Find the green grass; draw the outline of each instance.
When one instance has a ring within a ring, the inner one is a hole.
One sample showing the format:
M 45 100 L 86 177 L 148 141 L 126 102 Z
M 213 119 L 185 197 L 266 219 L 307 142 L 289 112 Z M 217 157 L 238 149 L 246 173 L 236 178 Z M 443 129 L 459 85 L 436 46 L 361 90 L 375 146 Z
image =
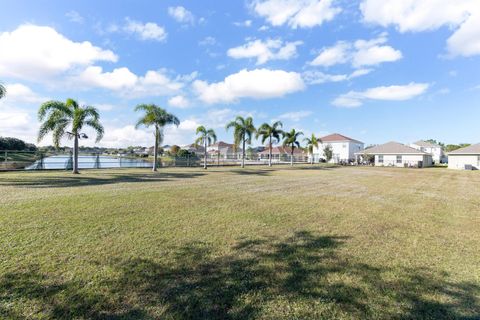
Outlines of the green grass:
M 294 168 L 213 168 L 208 170 L 180 168 L 161 169 L 156 175 L 144 170 L 110 170 L 84 171 L 78 177 L 65 172 L 0 173 L 0 319 L 246 319 L 413 319 L 480 319 L 480 175 L 476 172 L 462 172 L 443 169 L 336 168 L 301 166 Z

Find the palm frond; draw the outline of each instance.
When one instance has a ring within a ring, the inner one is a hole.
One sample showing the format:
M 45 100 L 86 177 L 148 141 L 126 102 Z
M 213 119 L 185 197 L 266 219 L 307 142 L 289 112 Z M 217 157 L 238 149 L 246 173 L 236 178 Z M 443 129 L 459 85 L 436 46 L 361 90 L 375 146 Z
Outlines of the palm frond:
M 2 84 L 0 82 L 0 99 L 4 97 L 5 97 L 5 96 L 7 92 L 7 91 L 6 87 Z

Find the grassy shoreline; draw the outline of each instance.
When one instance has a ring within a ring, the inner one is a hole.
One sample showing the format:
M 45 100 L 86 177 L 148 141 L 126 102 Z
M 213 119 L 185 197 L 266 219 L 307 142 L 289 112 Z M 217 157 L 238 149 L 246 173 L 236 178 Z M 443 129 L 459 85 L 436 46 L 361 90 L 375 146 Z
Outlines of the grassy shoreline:
M 0 317 L 59 318 L 152 318 L 175 319 L 196 318 L 213 319 L 260 318 L 264 319 L 295 318 L 381 319 L 390 318 L 474 318 L 480 314 L 480 220 L 478 214 L 480 203 L 480 176 L 475 172 L 461 172 L 442 169 L 413 169 L 324 167 L 306 166 L 286 167 L 210 168 L 206 171 L 198 168 L 163 168 L 155 175 L 144 169 L 85 171 L 78 177 L 62 172 L 0 173 Z

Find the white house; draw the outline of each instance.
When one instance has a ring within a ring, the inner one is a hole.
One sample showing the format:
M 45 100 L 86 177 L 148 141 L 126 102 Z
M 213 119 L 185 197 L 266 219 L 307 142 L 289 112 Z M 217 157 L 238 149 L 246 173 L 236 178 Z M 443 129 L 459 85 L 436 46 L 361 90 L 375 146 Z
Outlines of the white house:
M 410 144 L 410 148 L 411 147 L 424 152 L 432 154 L 432 158 L 435 163 L 445 163 L 446 161 L 447 160 L 442 147 L 440 145 L 425 141 L 421 140 Z
M 222 141 L 220 141 L 207 147 L 207 151 L 209 155 L 211 158 L 215 158 L 219 157 L 223 159 L 241 159 L 242 157 L 242 148 L 240 147 L 234 148 L 236 147 L 232 144 L 226 143 Z
M 453 169 L 480 170 L 480 143 L 462 148 L 448 153 L 448 168 Z
M 335 163 L 344 162 L 351 162 L 355 161 L 355 153 L 360 151 L 364 149 L 364 143 L 360 141 L 353 139 L 337 133 L 335 133 L 320 138 L 321 142 L 319 143 L 318 148 L 314 147 L 313 152 L 314 162 L 317 162 L 321 159 L 326 159 L 324 152 L 324 148 L 328 145 L 332 148 L 332 158 L 331 162 Z
M 419 168 L 432 166 L 433 162 L 431 154 L 419 150 L 397 142 L 391 142 L 366 149 L 361 152 L 356 153 L 357 156 L 374 156 L 375 160 L 374 161 L 375 166 L 384 166 L 407 167 L 417 167 Z

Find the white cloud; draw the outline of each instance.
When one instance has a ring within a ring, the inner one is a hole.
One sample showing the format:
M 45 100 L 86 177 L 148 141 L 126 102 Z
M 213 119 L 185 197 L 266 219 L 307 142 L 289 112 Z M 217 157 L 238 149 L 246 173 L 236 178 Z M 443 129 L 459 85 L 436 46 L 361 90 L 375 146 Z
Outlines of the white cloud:
M 354 43 L 354 47 L 355 51 L 352 57 L 352 66 L 357 67 L 377 65 L 384 62 L 393 62 L 398 60 L 402 58 L 402 53 L 398 50 L 395 49 L 390 46 L 382 45 L 387 42 L 386 35 L 382 35 L 375 39 L 367 41 L 365 40 L 358 40 Z
M 9 77 L 20 78 L 38 82 L 43 81 L 47 78 L 63 73 L 77 67 L 87 66 L 97 61 L 105 61 L 116 62 L 119 58 L 111 51 L 102 49 L 92 45 L 89 41 L 79 42 L 75 42 L 68 39 L 51 27 L 31 25 L 22 25 L 13 31 L 0 33 L 0 72 L 0 76 L 5 77 Z
M 308 84 L 320 84 L 330 82 L 338 82 L 350 80 L 354 78 L 362 76 L 367 74 L 373 71 L 372 69 L 359 69 L 349 74 L 329 74 L 318 71 L 306 71 L 303 75 L 304 80 Z
M 207 103 L 234 102 L 241 98 L 246 98 L 263 99 L 279 97 L 292 93 L 303 90 L 305 85 L 300 74 L 281 70 L 257 69 L 249 71 L 244 69 L 237 73 L 227 76 L 223 81 L 210 84 L 204 81 L 196 80 L 193 84 L 194 91 L 198 94 L 199 99 Z
M 256 58 L 257 60 L 256 64 L 259 65 L 263 64 L 271 60 L 288 60 L 297 56 L 297 46 L 301 45 L 302 41 L 290 42 L 284 42 L 278 39 L 267 39 L 266 41 L 256 40 L 252 40 L 241 46 L 229 49 L 226 54 L 234 59 L 251 58 Z
M 81 24 L 84 22 L 84 18 L 76 11 L 73 10 L 68 12 L 64 15 L 72 22 Z
M 199 45 L 204 46 L 211 46 L 217 44 L 217 39 L 211 36 L 208 36 L 203 39 L 204 40 L 199 41 Z
M 386 62 L 393 62 L 402 58 L 402 53 L 388 45 L 384 45 L 387 41 L 387 37 L 385 33 L 376 38 L 371 40 L 358 40 L 353 43 L 342 41 L 337 42 L 334 46 L 323 48 L 320 53 L 309 65 L 316 66 L 328 67 L 339 64 L 351 63 L 353 67 L 374 66 Z
M 309 111 L 298 111 L 294 112 L 288 112 L 280 115 L 279 118 L 281 119 L 285 119 L 295 121 L 300 121 L 300 120 L 313 114 L 313 112 Z
M 453 30 L 453 34 L 447 39 L 447 50 L 451 56 L 461 55 L 466 56 L 471 56 L 480 54 L 480 34 L 478 31 L 480 28 L 480 2 L 475 0 L 405 0 L 401 1 L 393 0 L 364 0 L 360 6 L 363 16 L 364 21 L 368 23 L 377 24 L 386 27 L 391 25 L 395 26 L 401 32 L 415 32 L 432 31 L 444 26 L 448 27 Z
M 194 15 L 189 11 L 183 7 L 182 6 L 178 6 L 176 7 L 169 7 L 168 10 L 168 14 L 178 22 L 180 23 L 189 24 L 194 24 L 195 20 Z
M 163 41 L 167 38 L 167 33 L 163 27 L 155 23 L 151 22 L 144 23 L 132 20 L 128 18 L 126 20 L 126 24 L 123 28 L 124 31 L 131 34 L 135 34 L 137 36 L 142 40 L 148 40 Z
M 185 97 L 181 95 L 176 95 L 168 100 L 169 107 L 170 106 L 180 108 L 186 108 L 190 106 L 190 101 Z
M 43 97 L 33 92 L 30 88 L 25 85 L 18 83 L 10 84 L 6 85 L 7 94 L 4 100 L 6 103 L 15 102 L 37 103 L 41 103 L 49 100 L 49 98 Z
M 238 22 L 236 22 L 232 23 L 236 26 L 241 27 L 250 27 L 252 24 L 252 20 L 244 20 L 246 21 Z
M 413 82 L 407 85 L 401 85 L 383 86 L 371 88 L 364 91 L 351 91 L 338 97 L 332 101 L 333 105 L 341 107 L 357 107 L 362 105 L 364 100 L 400 101 L 408 100 L 418 96 L 426 92 L 429 87 L 429 83 L 417 83 Z
M 111 72 L 103 72 L 102 68 L 98 66 L 90 66 L 83 71 L 80 75 L 70 80 L 74 83 L 87 87 L 99 87 L 116 91 L 126 98 L 135 98 L 149 96 L 161 96 L 174 94 L 184 87 L 185 83 L 190 82 L 196 77 L 196 72 L 186 76 L 178 76 L 174 79 L 169 77 L 166 71 L 161 69 L 156 71 L 148 70 L 144 76 L 138 76 L 125 67 L 115 69 Z
M 324 22 L 331 21 L 337 14 L 341 12 L 341 8 L 332 6 L 332 0 L 255 0 L 252 4 L 255 13 L 265 18 L 268 22 L 274 26 L 280 26 L 286 24 L 295 29 L 299 27 L 302 28 L 309 28 L 322 25 Z
M 348 62 L 350 58 L 350 53 L 351 45 L 343 41 L 338 41 L 334 46 L 330 47 L 323 48 L 320 53 L 309 65 L 316 66 L 329 67 L 338 64 L 342 64 Z

